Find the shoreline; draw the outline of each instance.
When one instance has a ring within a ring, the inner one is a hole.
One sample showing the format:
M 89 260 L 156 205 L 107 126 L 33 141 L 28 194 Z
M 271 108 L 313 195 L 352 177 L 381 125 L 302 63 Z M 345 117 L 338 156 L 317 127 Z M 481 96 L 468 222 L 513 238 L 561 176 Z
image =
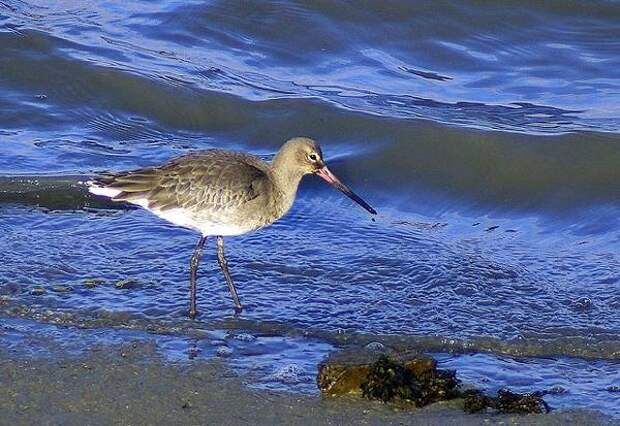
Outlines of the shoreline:
M 326 397 L 251 389 L 221 360 L 197 360 L 182 365 L 163 360 L 153 343 L 137 341 L 121 345 L 97 345 L 82 357 L 51 358 L 17 358 L 5 350 L 0 350 L 0 410 L 5 424 L 21 425 L 32 424 L 305 424 L 410 424 L 439 425 L 516 424 L 558 425 L 569 424 L 595 425 L 620 423 L 595 411 L 581 409 L 559 410 L 543 415 L 466 414 L 458 407 L 459 402 L 439 403 L 421 409 L 403 410 L 382 403 L 351 397 Z

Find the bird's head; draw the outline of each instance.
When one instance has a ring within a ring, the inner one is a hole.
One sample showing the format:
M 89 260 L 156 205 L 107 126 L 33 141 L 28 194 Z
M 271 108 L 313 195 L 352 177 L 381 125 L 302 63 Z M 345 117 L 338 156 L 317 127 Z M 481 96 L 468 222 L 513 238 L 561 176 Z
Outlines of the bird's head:
M 304 175 L 311 174 L 315 174 L 345 194 L 372 214 L 377 214 L 375 210 L 338 179 L 330 170 L 327 166 L 323 158 L 323 154 L 319 145 L 315 140 L 305 137 L 297 137 L 289 140 L 283 145 L 274 160 L 275 167 L 286 169 L 294 176 L 300 178 Z

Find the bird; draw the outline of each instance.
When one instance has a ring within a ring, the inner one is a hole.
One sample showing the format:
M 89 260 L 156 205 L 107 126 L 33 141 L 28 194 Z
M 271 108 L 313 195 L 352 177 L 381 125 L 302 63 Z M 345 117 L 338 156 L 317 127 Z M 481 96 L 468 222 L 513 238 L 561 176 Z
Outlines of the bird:
M 295 137 L 285 142 L 270 163 L 255 155 L 220 149 L 211 149 L 192 152 L 174 158 L 160 165 L 115 173 L 105 172 L 99 174 L 87 182 L 89 192 L 119 202 L 125 202 L 139 206 L 176 225 L 196 231 L 201 235 L 190 260 L 189 318 L 193 320 L 198 314 L 196 304 L 197 272 L 207 238 L 215 238 L 218 262 L 232 297 L 236 313 L 243 310 L 224 252 L 224 237 L 239 236 L 270 225 L 285 215 L 293 205 L 300 182 L 305 175 L 315 174 L 348 196 L 371 214 L 376 215 L 376 211 L 336 177 L 326 165 L 320 145 L 313 139 L 306 137 Z

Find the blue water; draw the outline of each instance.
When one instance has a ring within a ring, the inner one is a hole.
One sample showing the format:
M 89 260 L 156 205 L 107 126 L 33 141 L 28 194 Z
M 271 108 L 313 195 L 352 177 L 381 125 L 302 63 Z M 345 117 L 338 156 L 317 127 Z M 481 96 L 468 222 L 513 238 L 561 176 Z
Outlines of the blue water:
M 94 328 L 105 334 L 120 326 L 145 334 L 151 326 L 171 334 L 186 322 L 188 260 L 198 235 L 163 222 L 144 211 L 106 204 L 86 194 L 80 180 L 99 171 L 129 169 L 157 163 L 190 150 L 216 147 L 250 151 L 269 158 L 289 136 L 308 135 L 320 141 L 331 168 L 380 213 L 375 222 L 347 199 L 313 178 L 305 179 L 291 214 L 270 228 L 226 241 L 227 252 L 245 311 L 236 318 L 210 244 L 201 269 L 198 327 L 260 330 L 275 338 L 268 353 L 281 353 L 290 334 L 313 336 L 309 349 L 289 352 L 290 365 L 308 366 L 346 339 L 397 341 L 434 351 L 475 353 L 474 358 L 453 354 L 462 373 L 476 381 L 478 365 L 490 365 L 490 376 L 508 386 L 550 387 L 573 376 L 575 391 L 555 404 L 591 407 L 618 416 L 617 394 L 604 390 L 620 376 L 612 366 L 584 392 L 582 370 L 612 365 L 620 358 L 620 256 L 620 204 L 620 3 L 611 1 L 567 2 L 387 2 L 141 1 L 88 3 L 0 1 L 0 318 L 22 317 L 44 328 L 50 322 Z M 537 372 L 527 384 L 506 373 L 513 367 L 506 355 L 526 360 Z M 297 369 L 267 357 L 262 368 L 294 375 Z M 116 289 L 114 283 L 127 278 L 137 280 L 131 289 Z M 94 289 L 83 284 L 90 277 L 104 280 Z

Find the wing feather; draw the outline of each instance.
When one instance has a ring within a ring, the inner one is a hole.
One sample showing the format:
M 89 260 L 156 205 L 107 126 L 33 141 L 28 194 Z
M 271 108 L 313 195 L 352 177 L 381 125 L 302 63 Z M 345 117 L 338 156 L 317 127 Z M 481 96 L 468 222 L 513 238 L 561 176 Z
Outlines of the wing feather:
M 159 167 L 150 167 L 122 173 L 102 176 L 95 181 L 99 186 L 121 190 L 112 200 L 119 201 L 133 201 L 144 198 L 151 209 L 165 210 L 177 208 L 207 208 L 213 210 L 224 209 L 232 205 L 241 205 L 257 198 L 269 183 L 266 163 L 254 156 L 217 150 L 211 150 L 178 157 Z

